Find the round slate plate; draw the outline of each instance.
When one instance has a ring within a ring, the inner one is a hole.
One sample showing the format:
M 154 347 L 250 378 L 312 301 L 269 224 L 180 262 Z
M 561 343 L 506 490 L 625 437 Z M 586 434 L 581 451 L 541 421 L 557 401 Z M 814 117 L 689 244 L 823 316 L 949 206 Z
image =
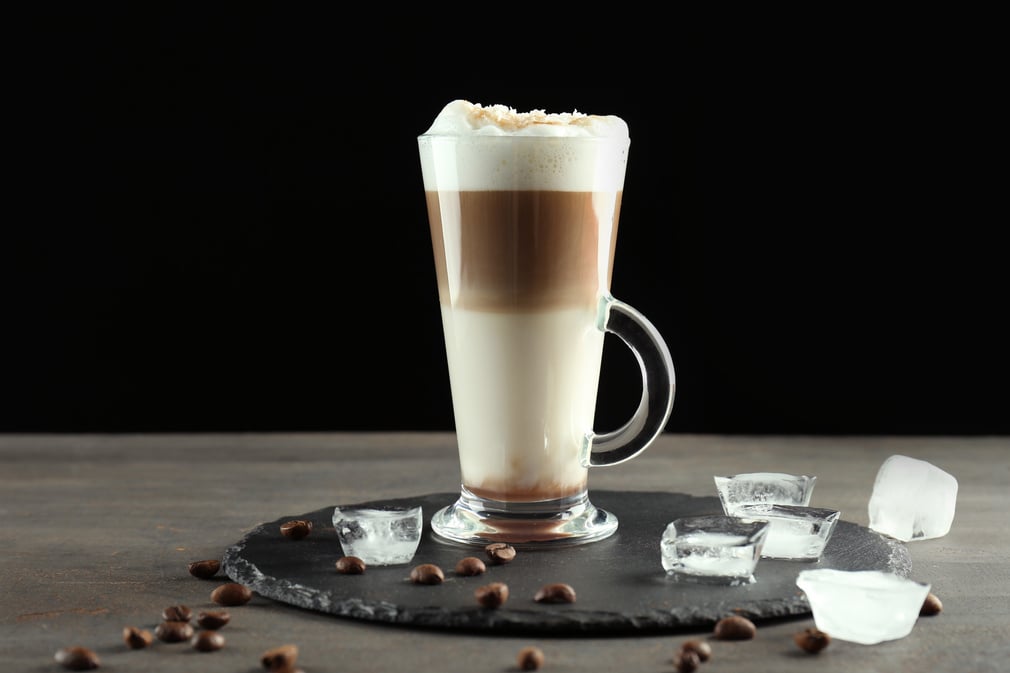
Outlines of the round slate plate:
M 363 505 L 423 505 L 425 526 L 416 555 L 410 564 L 368 568 L 362 576 L 336 573 L 335 561 L 344 555 L 332 524 L 333 505 L 308 513 L 285 516 L 259 526 L 226 550 L 222 563 L 225 574 L 261 596 L 309 610 L 366 621 L 455 630 L 552 635 L 610 635 L 697 630 L 711 627 L 719 618 L 736 613 L 755 621 L 811 615 L 808 602 L 794 582 L 801 570 L 815 567 L 848 570 L 884 570 L 908 577 L 912 565 L 906 548 L 901 542 L 844 520 L 839 521 L 820 561 L 813 563 L 760 559 L 753 584 L 734 587 L 677 582 L 667 576 L 661 564 L 659 542 L 666 525 L 677 517 L 723 513 L 718 498 L 661 492 L 599 491 L 590 492 L 593 503 L 617 515 L 621 525 L 613 537 L 584 545 L 543 550 L 521 550 L 510 564 L 490 566 L 482 576 L 458 577 L 452 570 L 463 556 L 484 557 L 483 549 L 443 541 L 432 534 L 429 519 L 438 509 L 454 502 L 459 494 L 439 493 Z M 540 604 L 532 599 L 542 584 L 564 581 L 575 589 L 578 599 L 572 604 Z M 497 610 L 478 607 L 473 590 L 492 581 L 506 582 L 511 593 L 507 602 Z M 441 585 L 415 585 L 408 580 L 412 566 L 422 563 L 438 564 L 446 574 Z M 314 529 L 309 537 L 296 541 L 281 536 L 280 523 L 297 518 L 312 520 Z

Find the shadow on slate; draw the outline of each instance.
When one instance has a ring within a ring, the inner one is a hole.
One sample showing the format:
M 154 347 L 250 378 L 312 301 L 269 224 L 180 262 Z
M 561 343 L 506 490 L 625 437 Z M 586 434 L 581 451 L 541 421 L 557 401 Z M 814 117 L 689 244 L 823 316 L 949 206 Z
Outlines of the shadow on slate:
M 430 518 L 438 509 L 454 502 L 459 494 L 443 493 L 362 504 L 367 505 L 423 505 L 424 529 L 416 555 L 409 564 L 368 568 L 362 576 L 336 573 L 335 562 L 344 555 L 332 524 L 333 505 L 308 513 L 285 516 L 260 525 L 226 550 L 222 563 L 225 574 L 263 597 L 316 612 L 371 622 L 461 631 L 569 636 L 582 634 L 595 636 L 692 631 L 710 628 L 721 617 L 736 613 L 755 621 L 810 616 L 809 603 L 794 582 L 801 570 L 815 567 L 848 570 L 884 570 L 908 577 L 912 568 L 907 549 L 901 542 L 851 522 L 839 521 L 819 563 L 760 559 L 755 571 L 756 583 L 735 587 L 684 583 L 668 578 L 661 564 L 660 539 L 667 524 L 677 517 L 723 513 L 718 498 L 672 493 L 592 490 L 593 503 L 619 516 L 619 531 L 608 539 L 584 545 L 540 550 L 520 550 L 512 563 L 488 566 L 486 574 L 470 577 L 455 576 L 454 566 L 465 555 L 486 559 L 482 548 L 442 541 L 431 533 Z M 574 587 L 578 599 L 572 604 L 539 604 L 532 599 L 541 585 L 561 581 Z M 473 590 L 495 580 L 509 585 L 509 600 L 498 609 L 477 606 Z M 421 563 L 433 563 L 444 569 L 445 581 L 439 585 L 415 585 L 409 581 L 410 569 Z M 297 541 L 281 536 L 280 524 L 296 517 L 313 521 L 312 535 Z

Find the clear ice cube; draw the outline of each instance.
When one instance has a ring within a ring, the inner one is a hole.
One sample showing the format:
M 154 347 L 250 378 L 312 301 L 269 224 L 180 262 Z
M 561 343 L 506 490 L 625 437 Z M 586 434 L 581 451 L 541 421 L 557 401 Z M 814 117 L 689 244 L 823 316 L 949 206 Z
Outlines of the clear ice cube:
M 949 532 L 954 518 L 958 485 L 957 481 L 953 476 L 929 462 L 901 455 L 892 455 L 884 461 L 877 473 L 868 506 L 869 528 L 902 541 L 921 540 L 942 537 Z
M 800 572 L 795 583 L 804 591 L 809 602 L 817 628 L 835 638 L 868 645 L 902 638 L 908 635 L 916 623 L 922 605 L 930 589 L 930 585 L 884 571 L 845 571 L 833 569 L 812 569 Z
M 754 472 L 727 476 L 715 476 L 714 479 L 722 506 L 726 515 L 735 515 L 738 508 L 745 505 L 767 503 L 789 505 L 808 506 L 816 480 L 814 476 L 797 475 L 775 472 Z
M 668 575 L 676 580 L 716 584 L 739 585 L 753 583 L 755 579 L 753 574 L 769 527 L 767 521 L 749 520 L 731 516 L 713 515 L 678 518 L 667 525 L 660 542 L 662 564 Z
M 415 555 L 423 528 L 422 508 L 418 506 L 412 507 L 378 507 L 336 506 L 333 515 L 333 524 L 345 556 L 355 556 L 360 558 L 368 565 L 378 566 L 409 563 Z
M 762 558 L 802 561 L 818 561 L 833 532 L 841 512 L 834 509 L 772 504 L 753 504 L 740 507 L 737 511 L 738 516 L 767 520 L 770 526 L 762 551 Z

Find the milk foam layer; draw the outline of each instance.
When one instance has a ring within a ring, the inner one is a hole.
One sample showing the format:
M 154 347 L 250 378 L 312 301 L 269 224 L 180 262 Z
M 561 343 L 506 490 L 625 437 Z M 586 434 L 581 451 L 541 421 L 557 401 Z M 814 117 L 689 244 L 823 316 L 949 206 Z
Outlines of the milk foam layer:
M 459 191 L 466 190 L 545 190 L 601 192 L 622 190 L 629 144 L 628 125 L 615 115 L 590 115 L 577 112 L 565 113 L 547 113 L 542 110 L 520 112 L 502 105 L 484 106 L 457 99 L 445 106 L 425 134 L 418 139 L 425 190 Z

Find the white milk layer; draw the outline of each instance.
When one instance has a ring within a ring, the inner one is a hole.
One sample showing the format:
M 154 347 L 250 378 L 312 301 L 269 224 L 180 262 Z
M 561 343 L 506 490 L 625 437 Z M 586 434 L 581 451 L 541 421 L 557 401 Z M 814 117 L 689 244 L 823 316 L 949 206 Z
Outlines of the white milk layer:
M 522 313 L 506 313 L 454 310 L 442 306 L 442 312 L 463 482 L 469 488 L 517 494 L 572 494 L 584 488 L 587 474 L 580 461 L 587 433 L 592 430 L 605 334 L 596 328 L 596 307 Z
M 571 113 L 519 112 L 501 105 L 486 107 L 458 99 L 445 106 L 426 133 L 418 138 L 424 189 L 431 191 L 536 190 L 611 192 L 620 191 L 623 187 L 630 139 L 627 124 L 619 117 Z

